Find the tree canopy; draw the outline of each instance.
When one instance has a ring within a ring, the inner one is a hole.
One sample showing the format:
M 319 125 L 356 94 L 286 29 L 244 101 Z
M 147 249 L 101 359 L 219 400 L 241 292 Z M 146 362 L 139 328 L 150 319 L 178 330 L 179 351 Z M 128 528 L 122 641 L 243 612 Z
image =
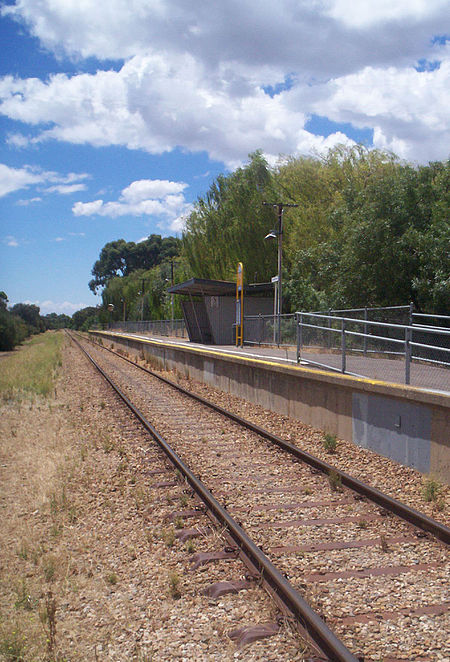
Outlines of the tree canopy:
M 111 302 L 115 310 L 104 319 L 156 319 L 171 316 L 170 297 L 167 293 L 174 265 L 176 283 L 191 277 L 234 280 L 238 261 L 244 263 L 245 282 L 268 282 L 277 272 L 277 244 L 263 239 L 277 224 L 276 211 L 262 203 L 297 203 L 298 207 L 285 209 L 283 220 L 283 311 L 397 305 L 413 301 L 419 310 L 445 314 L 450 312 L 450 228 L 449 219 L 450 161 L 417 166 L 400 161 L 393 153 L 357 146 L 337 146 L 323 156 L 281 157 L 275 166 L 270 167 L 260 151 L 251 154 L 246 164 L 232 172 L 218 176 L 205 194 L 197 199 L 187 220 L 182 240 L 154 235 L 137 244 L 120 239 L 106 243 L 93 267 L 90 288 L 95 292 L 102 287 L 103 313 Z M 175 315 L 180 315 L 179 302 L 175 296 Z
M 95 294 L 100 287 L 104 287 L 110 279 L 119 276 L 127 276 L 139 269 L 149 269 L 172 257 L 178 255 L 180 248 L 180 240 L 174 237 L 167 237 L 163 238 L 159 235 L 152 234 L 144 241 L 138 243 L 130 242 L 120 239 L 108 243 L 102 248 L 99 258 L 95 263 L 92 269 L 93 278 L 88 285 Z
M 274 212 L 262 205 L 263 200 L 299 203 L 298 208 L 287 210 L 284 217 L 283 247 L 284 311 L 320 309 L 331 307 L 382 306 L 413 302 L 419 310 L 447 312 L 450 304 L 449 223 L 449 183 L 450 161 L 417 167 L 400 161 L 393 154 L 360 146 L 348 147 L 338 146 L 323 157 L 285 157 L 271 170 L 259 152 L 251 155 L 247 165 L 226 176 L 218 177 L 206 195 L 199 199 L 187 222 L 183 240 L 184 255 L 194 275 L 215 278 L 234 278 L 237 261 L 243 261 L 246 280 L 269 280 L 276 272 L 276 246 L 262 240 L 275 223 Z

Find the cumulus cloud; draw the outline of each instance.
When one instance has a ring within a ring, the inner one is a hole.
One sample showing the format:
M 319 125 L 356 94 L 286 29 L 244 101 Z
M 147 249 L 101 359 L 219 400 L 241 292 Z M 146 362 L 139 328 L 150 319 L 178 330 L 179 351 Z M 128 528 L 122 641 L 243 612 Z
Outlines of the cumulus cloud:
M 275 3 L 229 0 L 201 5 L 180 0 L 112 0 L 108 3 L 40 0 L 16 0 L 16 4 L 3 7 L 2 12 L 25 23 L 47 48 L 78 57 L 121 58 L 125 61 L 119 70 L 69 76 L 59 73 L 44 81 L 36 78 L 20 79 L 9 76 L 0 79 L 0 111 L 12 119 L 38 127 L 32 136 L 10 135 L 10 143 L 19 146 L 51 139 L 96 146 L 119 145 L 159 154 L 179 146 L 193 152 L 203 151 L 233 168 L 258 147 L 274 160 L 279 153 L 322 152 L 347 137 L 337 133 L 325 139 L 304 129 L 311 113 L 373 129 L 376 146 L 397 148 L 402 156 L 420 160 L 447 157 L 449 132 L 447 90 L 449 53 L 444 39 L 432 39 L 444 33 L 448 20 L 447 0 L 358 0 L 281 0 Z M 416 71 L 417 62 L 437 62 L 435 70 Z M 108 208 L 108 215 L 119 214 L 125 201 Z M 147 213 L 158 213 L 154 202 Z
M 182 182 L 174 182 L 166 180 L 138 180 L 133 182 L 122 191 L 118 200 L 105 202 L 101 199 L 85 203 L 77 201 L 73 206 L 72 210 L 75 216 L 87 216 L 96 215 L 114 218 L 127 215 L 138 216 L 153 216 L 162 217 L 165 223 L 173 224 L 180 216 L 186 215 L 191 208 L 190 204 L 186 202 L 183 192 L 188 185 Z
M 78 56 L 105 59 L 129 58 L 152 51 L 178 55 L 189 54 L 212 69 L 223 63 L 243 67 L 254 74 L 270 67 L 281 72 L 304 71 L 317 76 L 348 72 L 365 59 L 393 64 L 408 51 L 410 57 L 424 47 L 431 34 L 441 34 L 448 7 L 446 0 L 376 0 L 358 0 L 357 4 L 349 0 L 282 0 L 255 4 L 252 0 L 227 0 L 211 3 L 188 3 L 184 0 L 111 0 L 107 3 L 99 3 L 95 0 L 55 2 L 51 0 L 16 0 L 16 4 L 3 7 L 2 12 L 26 24 L 32 33 L 49 49 Z

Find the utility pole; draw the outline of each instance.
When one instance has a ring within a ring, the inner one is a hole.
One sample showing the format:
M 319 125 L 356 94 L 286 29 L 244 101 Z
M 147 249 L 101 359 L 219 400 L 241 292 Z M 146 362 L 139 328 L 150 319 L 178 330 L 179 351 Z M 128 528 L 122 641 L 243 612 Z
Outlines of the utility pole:
M 263 202 L 263 205 L 272 207 L 278 211 L 278 231 L 272 230 L 264 239 L 274 238 L 278 238 L 278 263 L 277 302 L 277 345 L 279 346 L 281 342 L 281 325 L 282 303 L 282 247 L 283 225 L 283 209 L 287 207 L 298 207 L 298 204 L 284 203 L 281 202 L 277 203 L 273 203 Z

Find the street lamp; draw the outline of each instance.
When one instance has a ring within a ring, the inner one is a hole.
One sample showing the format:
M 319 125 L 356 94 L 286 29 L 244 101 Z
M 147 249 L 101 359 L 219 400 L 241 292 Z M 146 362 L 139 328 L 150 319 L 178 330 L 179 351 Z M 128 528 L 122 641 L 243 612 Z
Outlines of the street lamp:
M 282 246 L 283 224 L 283 207 L 298 207 L 298 204 L 276 203 L 271 203 L 263 202 L 263 206 L 270 206 L 278 210 L 278 230 L 273 230 L 266 235 L 264 239 L 278 239 L 278 262 L 277 299 L 277 345 L 279 346 L 281 342 L 281 325 L 282 303 Z

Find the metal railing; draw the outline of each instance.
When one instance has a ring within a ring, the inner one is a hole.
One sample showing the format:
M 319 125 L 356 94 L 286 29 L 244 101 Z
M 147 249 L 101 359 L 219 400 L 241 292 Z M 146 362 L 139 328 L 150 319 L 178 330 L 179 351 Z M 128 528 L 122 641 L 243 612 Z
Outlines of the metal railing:
M 171 320 L 125 321 L 120 321 L 112 322 L 110 326 L 111 330 L 118 330 L 133 333 L 138 333 L 148 335 L 156 335 L 161 336 L 187 338 L 187 333 L 184 319 L 175 319 Z
M 427 384 L 450 391 L 449 377 L 450 357 L 450 329 L 425 326 L 416 326 L 386 323 L 373 320 L 312 313 L 298 312 L 296 316 L 296 330 L 297 362 L 306 362 L 316 366 L 362 377 L 372 377 L 410 384 L 412 367 L 415 366 L 414 382 L 432 381 L 437 383 Z M 431 373 L 423 374 L 427 366 L 437 368 Z M 373 358 L 382 359 L 378 361 L 375 376 Z

